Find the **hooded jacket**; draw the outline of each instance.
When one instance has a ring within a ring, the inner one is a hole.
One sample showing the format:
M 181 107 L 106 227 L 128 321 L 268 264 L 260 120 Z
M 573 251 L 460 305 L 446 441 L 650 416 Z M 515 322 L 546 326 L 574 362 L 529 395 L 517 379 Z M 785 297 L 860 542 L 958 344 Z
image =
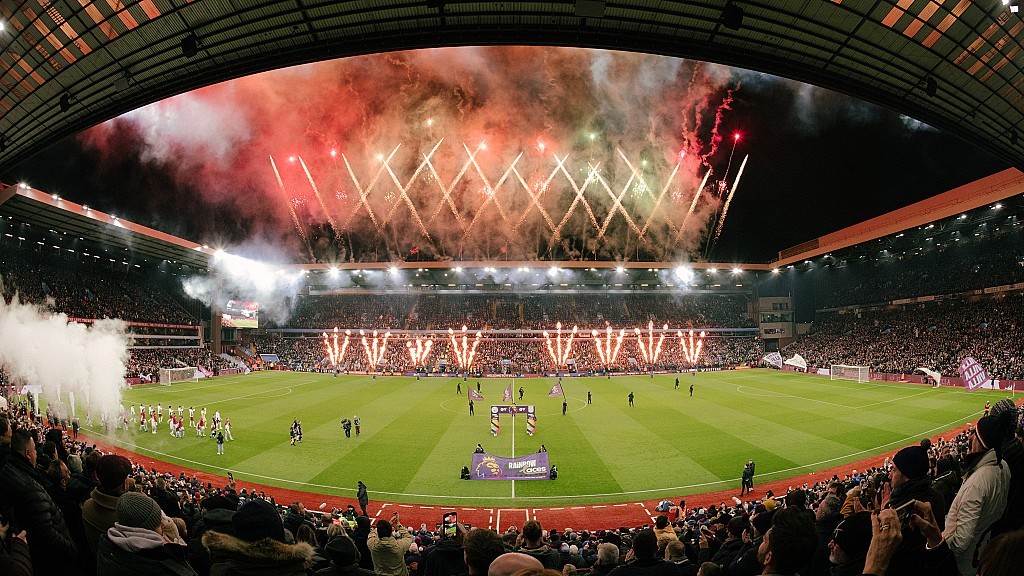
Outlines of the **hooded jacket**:
M 210 572 L 211 576 L 305 576 L 314 551 L 310 545 L 305 543 L 288 544 L 269 538 L 253 542 L 245 541 L 233 536 L 209 530 L 202 537 L 202 542 L 210 554 L 212 562 Z
M 61 512 L 44 488 L 42 477 L 23 456 L 13 454 L 0 474 L 0 505 L 10 510 L 10 520 L 27 532 L 32 564 L 37 576 L 46 576 L 52 574 L 63 576 L 67 574 L 67 565 L 75 566 L 78 561 L 78 549 L 72 539 Z
M 97 554 L 97 573 L 106 576 L 137 576 L 143 574 L 150 576 L 195 576 L 196 572 L 189 566 L 186 557 L 186 547 L 180 543 L 169 543 L 157 532 L 141 528 L 129 527 L 115 523 L 99 540 Z

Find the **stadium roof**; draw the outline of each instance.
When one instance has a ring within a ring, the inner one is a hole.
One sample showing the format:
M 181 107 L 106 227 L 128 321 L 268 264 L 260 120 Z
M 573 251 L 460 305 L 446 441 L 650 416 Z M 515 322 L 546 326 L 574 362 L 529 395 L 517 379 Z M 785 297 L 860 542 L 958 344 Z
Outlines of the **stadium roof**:
M 0 167 L 9 167 L 59 139 L 143 105 L 213 83 L 279 67 L 357 54 L 439 46 L 508 44 L 577 46 L 648 52 L 721 63 L 761 71 L 825 87 L 894 109 L 959 136 L 1024 169 L 1024 49 L 1024 23 L 1014 8 L 1020 0 L 997 2 L 898 0 L 709 0 L 689 2 L 641 2 L 586 0 L 543 2 L 388 1 L 280 0 L 207 0 L 189 3 L 153 0 L 126 3 L 58 0 L 38 1 L 0 2 L 4 70 L 0 76 Z
M 151 257 L 155 265 L 165 260 L 175 268 L 186 267 L 202 270 L 207 270 L 209 259 L 215 251 L 207 247 L 89 208 L 31 188 L 22 183 L 0 189 L 0 220 L 7 219 L 3 224 L 3 233 L 29 241 L 52 246 L 57 249 L 77 250 L 86 254 L 90 249 L 96 258 L 118 256 L 110 259 L 133 265 L 140 255 L 147 261 Z

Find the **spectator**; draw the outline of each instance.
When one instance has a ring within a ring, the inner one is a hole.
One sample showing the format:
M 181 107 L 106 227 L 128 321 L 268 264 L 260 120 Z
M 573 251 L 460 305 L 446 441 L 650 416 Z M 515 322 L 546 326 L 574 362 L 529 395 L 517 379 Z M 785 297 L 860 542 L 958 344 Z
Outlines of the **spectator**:
M 7 576 L 32 576 L 32 565 L 25 531 L 14 533 L 9 525 L 0 524 L 0 574 Z
M 12 428 L 10 422 L 7 418 L 0 416 L 0 471 L 2 471 L 10 458 L 11 450 Z
M 685 546 L 678 539 L 668 543 L 665 549 L 665 561 L 676 566 L 676 571 L 673 573 L 677 576 L 695 576 L 698 570 L 698 566 L 690 561 L 686 554 Z
M 499 535 L 493 530 L 476 528 L 469 531 L 463 538 L 463 546 L 465 563 L 467 567 L 469 576 L 485 576 L 491 563 L 505 552 L 505 548 Z
M 374 572 L 359 567 L 360 554 L 353 541 L 342 531 L 329 540 L 324 549 L 326 555 L 329 559 L 331 564 L 328 568 L 322 569 L 316 572 L 316 576 L 377 576 Z
M 829 543 L 833 538 L 836 528 L 844 517 L 839 511 L 842 503 L 836 495 L 829 493 L 819 504 L 815 512 L 815 529 L 818 539 L 818 544 L 810 573 L 814 575 L 825 574 L 829 571 Z
M 399 516 L 396 512 L 389 522 L 377 522 L 375 529 L 369 533 L 367 544 L 373 560 L 374 571 L 384 576 L 408 576 L 408 570 L 404 560 L 404 554 L 414 539 L 401 524 Z M 424 565 L 428 564 L 425 558 Z
M 831 576 L 858 576 L 862 574 L 869 545 L 872 537 L 870 512 L 858 512 L 839 523 L 828 543 L 829 561 L 832 565 Z
M 930 503 L 940 529 L 944 526 L 944 512 L 946 508 L 943 496 L 932 486 L 932 481 L 928 476 L 929 463 L 927 450 L 919 445 L 904 447 L 894 455 L 892 468 L 890 472 L 892 491 L 887 506 L 896 509 L 915 500 Z M 924 538 L 913 529 L 905 528 L 901 542 L 890 561 L 888 574 L 892 576 L 901 575 L 913 576 L 917 575 L 926 576 Z
M 511 576 L 522 571 L 539 574 L 543 573 L 545 569 L 538 559 L 530 555 L 517 552 L 502 554 L 492 562 L 488 569 L 488 576 Z
M 670 542 L 679 540 L 673 527 L 669 523 L 668 515 L 660 515 L 656 517 L 654 531 L 657 537 L 659 549 L 663 551 Z
M 328 559 L 322 554 L 317 542 L 316 535 L 313 528 L 307 524 L 301 524 L 295 535 L 295 541 L 308 544 L 313 548 L 313 555 L 310 561 L 310 571 L 318 571 L 328 567 L 330 563 Z
M 773 516 L 772 527 L 766 532 L 758 551 L 758 559 L 764 567 L 764 574 L 776 574 L 783 576 L 795 575 L 814 552 L 817 545 L 813 519 L 804 509 L 788 507 L 776 512 Z
M 116 505 L 119 497 L 128 490 L 128 479 L 132 469 L 131 463 L 127 458 L 117 455 L 107 455 L 101 457 L 97 466 L 97 475 L 100 479 L 99 486 L 93 490 L 91 497 L 83 504 L 82 513 L 86 540 L 92 554 L 96 553 L 101 536 L 114 526 L 117 519 Z
M 202 543 L 209 551 L 212 560 L 211 573 L 220 576 L 240 576 L 262 573 L 284 576 L 305 576 L 313 553 L 312 547 L 305 543 L 285 544 L 285 532 L 280 515 L 271 503 L 259 499 L 252 499 L 241 505 L 232 517 L 233 536 L 209 530 L 202 537 Z
M 237 507 L 237 500 L 223 496 L 217 495 L 207 497 L 202 499 L 199 515 L 192 528 L 188 545 L 190 565 L 202 576 L 209 575 L 212 562 L 209 552 L 203 544 L 202 539 L 205 534 L 210 531 L 226 535 L 234 535 L 233 520 Z
M 78 565 L 78 549 L 73 541 L 59 509 L 43 487 L 44 478 L 36 469 L 36 447 L 31 435 L 27 430 L 19 429 L 12 435 L 10 459 L 0 474 L 0 505 L 10 512 L 10 521 L 26 531 L 34 572 L 40 576 L 66 576 L 69 572 L 74 573 Z
M 591 572 L 592 576 L 605 576 L 618 566 L 619 554 L 619 547 L 611 543 L 605 542 L 598 545 L 596 562 Z
M 675 564 L 668 563 L 657 556 L 658 548 L 658 540 L 653 530 L 649 529 L 640 530 L 633 538 L 631 553 L 627 555 L 627 562 L 611 572 L 611 576 L 674 576 L 678 570 Z
M 186 544 L 180 537 L 173 521 L 162 514 L 160 507 L 154 500 L 144 494 L 129 491 L 118 498 L 116 508 L 117 521 L 99 540 L 97 556 L 97 573 L 103 576 L 137 576 L 142 573 L 148 576 L 166 575 L 171 576 L 189 576 L 197 573 L 187 564 Z
M 523 524 L 522 533 L 522 538 L 523 542 L 517 551 L 532 556 L 541 562 L 544 568 L 558 570 L 562 567 L 560 558 L 557 551 L 553 549 L 544 542 L 544 533 L 541 524 L 536 520 L 530 520 Z
M 967 576 L 977 573 L 976 560 L 984 550 L 990 536 L 989 528 L 1002 516 L 1006 503 L 1010 480 L 1009 466 L 1001 462 L 1001 451 L 1008 427 L 1005 421 L 1011 415 L 1007 412 L 994 416 L 987 416 L 980 419 L 971 440 L 971 448 L 967 459 L 968 467 L 964 482 L 953 501 L 947 516 L 943 537 L 955 556 L 961 574 Z

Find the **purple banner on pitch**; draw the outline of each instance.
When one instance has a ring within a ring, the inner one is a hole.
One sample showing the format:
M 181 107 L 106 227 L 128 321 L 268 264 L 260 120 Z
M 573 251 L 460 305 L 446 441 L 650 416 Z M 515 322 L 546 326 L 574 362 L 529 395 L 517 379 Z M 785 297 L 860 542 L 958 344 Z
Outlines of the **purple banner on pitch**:
M 470 476 L 474 480 L 548 480 L 550 476 L 547 451 L 532 454 L 513 458 L 505 458 L 488 454 L 478 453 L 473 454 L 473 463 Z
M 983 368 L 976 360 L 971 357 L 965 357 L 962 361 L 959 367 L 959 371 L 964 384 L 968 391 L 971 391 L 992 382 L 991 381 Z

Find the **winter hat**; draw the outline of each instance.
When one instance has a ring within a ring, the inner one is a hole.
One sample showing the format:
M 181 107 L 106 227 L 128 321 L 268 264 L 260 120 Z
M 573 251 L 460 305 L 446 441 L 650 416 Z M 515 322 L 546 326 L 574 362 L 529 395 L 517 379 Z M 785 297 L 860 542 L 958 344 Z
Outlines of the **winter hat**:
M 162 515 L 160 507 L 153 499 L 146 495 L 138 492 L 127 492 L 118 498 L 116 508 L 117 522 L 123 526 L 153 530 L 159 527 L 162 521 Z
M 1009 427 L 1007 423 L 1011 414 L 1008 412 L 1001 412 L 1001 414 L 985 416 L 978 421 L 977 428 L 977 434 L 984 448 L 1001 448 L 1006 432 Z
M 910 479 L 915 479 L 926 475 L 929 467 L 928 451 L 919 445 L 915 445 L 906 447 L 897 452 L 893 458 L 893 464 L 903 475 Z
M 998 416 L 1004 412 L 1010 412 L 1013 416 L 1011 422 L 1016 419 L 1018 411 L 1017 407 L 1011 399 L 1004 398 L 992 405 L 990 412 L 990 416 Z
M 861 512 L 852 515 L 840 522 L 833 534 L 833 540 L 850 558 L 858 558 L 866 554 L 872 538 L 871 517 L 871 512 Z
M 338 567 L 348 567 L 356 564 L 360 561 L 361 556 L 353 541 L 349 538 L 342 536 L 335 536 L 326 545 L 324 550 L 329 559 Z
M 251 542 L 269 538 L 285 543 L 285 535 L 281 517 L 273 505 L 268 502 L 258 499 L 248 501 L 240 506 L 232 518 L 232 524 L 235 536 L 243 540 Z

